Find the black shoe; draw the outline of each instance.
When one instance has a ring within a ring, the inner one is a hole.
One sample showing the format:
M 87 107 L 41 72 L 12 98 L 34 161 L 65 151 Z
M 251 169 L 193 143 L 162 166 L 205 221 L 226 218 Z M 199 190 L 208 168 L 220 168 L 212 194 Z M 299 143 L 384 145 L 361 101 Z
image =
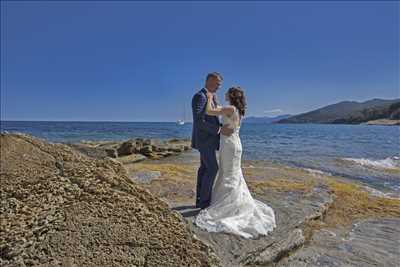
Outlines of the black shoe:
M 196 204 L 196 208 L 204 209 L 209 207 L 210 205 L 210 203 L 206 203 L 206 204 L 199 205 L 197 206 Z

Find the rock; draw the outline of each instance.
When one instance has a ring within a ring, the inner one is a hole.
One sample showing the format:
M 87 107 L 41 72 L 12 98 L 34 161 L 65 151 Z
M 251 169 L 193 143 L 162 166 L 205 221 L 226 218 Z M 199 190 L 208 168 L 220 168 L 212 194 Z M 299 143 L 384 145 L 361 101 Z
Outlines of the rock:
M 131 154 L 131 155 L 120 157 L 116 159 L 123 164 L 130 164 L 139 162 L 144 160 L 148 158 L 147 157 L 143 155 L 139 154 Z
M 169 151 L 164 151 L 166 152 L 158 152 L 157 155 L 161 157 L 167 157 L 173 155 L 174 155 L 174 153 Z
M 119 156 L 118 155 L 115 143 L 102 143 L 98 144 L 94 142 L 85 141 L 84 143 L 71 144 L 67 144 L 67 145 L 84 154 L 90 157 L 98 159 L 103 159 L 107 157 L 117 158 Z
M 229 234 L 221 233 L 210 233 L 202 230 L 193 224 L 193 218 L 198 213 L 191 213 L 188 211 L 185 216 L 188 221 L 190 227 L 197 237 L 205 243 L 210 245 L 221 260 L 223 266 L 267 266 L 279 262 L 282 258 L 295 251 L 304 244 L 305 240 L 302 229 L 308 221 L 316 219 L 322 216 L 326 211 L 333 200 L 333 196 L 328 188 L 322 185 L 317 184 L 313 190 L 307 194 L 299 192 L 282 193 L 269 191 L 255 195 L 258 200 L 263 201 L 269 205 L 275 210 L 277 219 L 277 228 L 267 236 L 262 236 L 256 239 L 246 239 Z
M 296 229 L 290 232 L 286 238 L 274 243 L 267 247 L 262 249 L 261 251 L 257 251 L 248 253 L 244 261 L 241 262 L 242 264 L 247 265 L 263 265 L 270 264 L 274 262 L 278 262 L 282 257 L 287 255 L 291 252 L 295 250 L 299 247 L 304 244 L 305 240 L 301 229 Z
M 176 153 L 180 153 L 184 151 L 184 146 L 180 145 L 174 145 L 170 147 L 169 146 L 169 150 Z
M 169 140 L 166 142 L 173 144 L 179 143 L 181 144 L 185 143 L 187 143 L 185 144 L 190 143 L 190 139 L 180 139 L 174 138 Z
M 110 156 L 112 155 L 111 151 L 116 152 L 115 151 L 114 149 L 110 149 L 110 151 L 107 151 L 107 149 L 99 149 L 95 147 L 84 144 L 70 144 L 68 145 L 80 152 L 90 157 L 91 157 L 99 159 L 103 159 L 108 156 Z
M 130 155 L 134 153 L 135 153 L 136 147 L 136 141 L 134 140 L 129 140 L 124 142 L 123 142 L 117 150 L 119 156 L 123 156 Z
M 384 266 L 393 267 L 398 266 L 399 260 L 400 236 L 400 218 L 377 219 L 371 219 L 361 220 L 354 223 L 349 233 L 334 229 L 329 230 L 323 229 L 315 232 L 309 245 L 305 248 L 296 252 L 286 259 L 281 262 L 279 266 L 361 266 Z
M 168 151 L 168 147 L 164 145 L 159 146 L 153 145 L 152 146 L 152 150 L 156 152 L 163 152 Z
M 140 151 L 140 153 L 146 156 L 151 156 L 149 155 L 153 152 L 152 150 L 152 146 L 150 145 L 146 145 L 142 147 Z
M 172 209 L 177 211 L 187 220 L 188 226 L 198 239 L 207 244 L 221 260 L 223 266 L 305 266 L 394 266 L 396 255 L 394 248 L 399 248 L 398 244 L 400 229 L 397 200 L 363 198 L 364 194 L 358 195 L 357 187 L 353 188 L 354 184 L 337 177 L 318 172 L 271 163 L 255 161 L 243 161 L 244 176 L 253 196 L 271 206 L 276 212 L 277 228 L 267 236 L 263 236 L 255 239 L 244 239 L 227 233 L 211 233 L 201 230 L 192 223 L 199 210 L 194 205 L 196 183 L 195 179 L 199 164 L 198 153 L 185 153 L 178 156 L 153 162 L 149 161 L 136 164 L 132 171 L 160 171 L 163 179 L 153 179 L 148 183 L 142 183 L 143 187 L 166 200 Z M 366 216 L 385 217 L 391 216 L 393 221 L 382 223 L 379 218 L 377 222 L 371 223 L 371 219 L 357 221 L 352 231 L 347 224 L 342 224 L 342 217 L 354 217 L 350 214 Z M 343 201 L 360 202 L 360 207 L 356 205 L 345 208 Z M 343 198 L 344 191 L 349 193 L 349 198 Z M 360 186 L 361 192 L 367 194 Z M 377 201 L 376 205 L 370 203 Z M 383 211 L 383 206 L 388 210 Z
M 116 149 L 112 148 L 108 148 L 110 149 L 105 149 L 105 151 L 108 157 L 116 158 L 118 157 L 118 153 Z
M 143 172 L 138 172 L 130 174 L 129 177 L 135 182 L 144 183 L 148 183 L 157 178 L 161 176 L 161 172 L 159 171 L 141 171 Z
M 153 144 L 153 140 L 149 139 L 144 139 L 143 141 L 143 145 L 146 146 L 151 146 Z
M 0 210 L 1 229 L 0 242 L 0 266 L 55 266 L 59 265 L 78 266 L 218 266 L 219 262 L 209 247 L 194 237 L 187 227 L 183 219 L 174 212 L 170 211 L 167 204 L 130 180 L 122 164 L 117 160 L 107 157 L 103 159 L 92 158 L 67 145 L 47 143 L 43 140 L 26 135 L 10 134 L 1 134 L 0 139 L 1 146 L 0 161 L 1 165 Z
M 136 154 L 141 154 L 151 159 L 158 159 L 180 153 L 191 149 L 190 144 L 190 140 L 182 139 L 175 139 L 166 141 L 155 139 L 147 139 L 137 138 L 135 139 L 130 139 L 122 142 L 114 141 L 83 141 L 77 144 L 67 144 L 76 150 L 90 157 L 101 159 L 108 157 L 115 158 Z

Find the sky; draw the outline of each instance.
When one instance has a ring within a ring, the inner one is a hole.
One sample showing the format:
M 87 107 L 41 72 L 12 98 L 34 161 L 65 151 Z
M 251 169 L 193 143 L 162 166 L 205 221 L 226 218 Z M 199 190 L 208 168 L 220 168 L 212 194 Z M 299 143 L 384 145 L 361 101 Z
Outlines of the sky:
M 375 98 L 391 99 L 400 97 L 399 86 L 399 2 L 369 1 L 249 2 L 203 2 L 67 1 L 63 2 L 37 1 L 1 1 L 1 120 L 119 121 L 175 121 L 181 118 L 186 110 L 186 118 L 191 118 L 191 99 L 194 93 L 203 87 L 206 74 L 213 71 L 219 71 L 225 79 L 218 93 L 220 102 L 224 103 L 223 94 L 230 86 L 238 85 L 244 88 L 247 98 L 249 116 L 270 116 L 301 113 L 341 101 L 363 101 Z

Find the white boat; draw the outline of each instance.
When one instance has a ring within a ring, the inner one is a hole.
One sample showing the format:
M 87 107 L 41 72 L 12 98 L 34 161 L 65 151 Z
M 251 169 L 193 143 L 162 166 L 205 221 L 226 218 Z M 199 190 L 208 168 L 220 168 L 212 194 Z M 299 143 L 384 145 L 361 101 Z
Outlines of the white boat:
M 184 105 L 183 110 L 183 115 L 182 119 L 178 119 L 176 123 L 178 124 L 176 125 L 183 125 L 185 124 L 186 114 L 186 110 Z

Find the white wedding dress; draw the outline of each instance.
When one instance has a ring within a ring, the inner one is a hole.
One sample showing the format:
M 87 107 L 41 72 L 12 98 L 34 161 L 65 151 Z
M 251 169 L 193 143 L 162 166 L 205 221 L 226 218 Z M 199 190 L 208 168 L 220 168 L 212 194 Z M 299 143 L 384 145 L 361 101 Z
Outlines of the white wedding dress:
M 225 115 L 223 117 L 224 124 L 229 124 L 234 131 L 232 135 L 228 137 L 221 134 L 219 154 L 219 172 L 212 191 L 210 206 L 200 211 L 194 221 L 197 226 L 209 232 L 224 232 L 239 235 L 245 238 L 255 238 L 260 235 L 266 235 L 276 227 L 275 216 L 273 209 L 266 204 L 253 198 L 248 188 L 242 173 L 241 166 L 242 144 L 239 136 L 240 122 L 240 117 L 237 109 L 235 107 L 235 112 L 229 117 Z

